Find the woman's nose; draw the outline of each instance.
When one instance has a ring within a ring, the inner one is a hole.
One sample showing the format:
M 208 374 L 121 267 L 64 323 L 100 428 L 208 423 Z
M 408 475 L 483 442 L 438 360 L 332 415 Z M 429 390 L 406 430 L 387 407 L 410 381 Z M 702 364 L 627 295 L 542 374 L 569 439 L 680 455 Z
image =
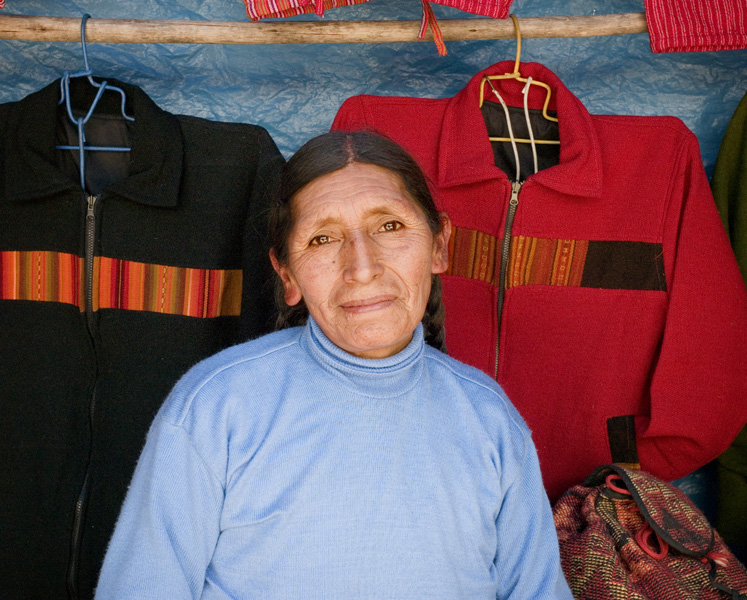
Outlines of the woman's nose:
M 345 281 L 361 283 L 367 283 L 383 272 L 383 266 L 380 262 L 375 242 L 366 235 L 354 235 L 345 240 L 343 248 L 344 258 L 344 268 L 343 277 Z

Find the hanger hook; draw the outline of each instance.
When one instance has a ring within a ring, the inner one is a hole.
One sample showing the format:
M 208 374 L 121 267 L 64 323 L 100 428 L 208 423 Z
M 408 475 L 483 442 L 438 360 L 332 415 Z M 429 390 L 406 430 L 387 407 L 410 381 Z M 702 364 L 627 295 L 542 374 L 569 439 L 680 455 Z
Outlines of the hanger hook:
M 82 16 L 81 27 L 81 42 L 82 50 L 84 65 L 84 71 L 90 71 L 88 60 L 86 42 L 85 36 L 86 24 L 87 20 L 92 16 L 87 13 Z
M 519 24 L 518 17 L 512 13 L 509 15 L 513 22 L 515 31 L 516 39 L 516 55 L 514 69 L 513 73 L 518 76 L 520 75 L 519 64 L 520 66 L 521 46 L 521 32 Z

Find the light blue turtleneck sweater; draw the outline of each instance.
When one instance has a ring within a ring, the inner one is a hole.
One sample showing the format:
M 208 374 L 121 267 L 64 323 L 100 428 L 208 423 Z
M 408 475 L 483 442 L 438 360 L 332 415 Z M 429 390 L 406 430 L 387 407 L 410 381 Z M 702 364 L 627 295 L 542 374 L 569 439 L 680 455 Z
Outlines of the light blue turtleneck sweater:
M 306 327 L 285 330 L 224 351 L 196 366 L 179 382 L 159 412 L 151 428 L 105 560 L 96 596 L 98 600 L 146 598 L 261 599 L 532 599 L 553 598 L 572 599 L 560 567 L 556 536 L 533 445 L 525 424 L 493 380 L 424 344 L 420 326 L 404 351 L 385 359 L 360 359 L 334 346 L 311 319 Z

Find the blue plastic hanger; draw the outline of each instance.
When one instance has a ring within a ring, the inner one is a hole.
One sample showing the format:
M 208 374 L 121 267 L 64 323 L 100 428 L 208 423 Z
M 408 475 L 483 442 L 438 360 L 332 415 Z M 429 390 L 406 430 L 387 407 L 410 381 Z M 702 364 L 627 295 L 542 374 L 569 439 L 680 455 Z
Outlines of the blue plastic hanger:
M 101 97 L 106 90 L 118 91 L 121 96 L 121 112 L 124 119 L 134 122 L 134 118 L 126 114 L 125 109 L 126 95 L 123 89 L 109 84 L 105 81 L 98 83 L 92 78 L 93 70 L 89 67 L 85 37 L 85 26 L 90 14 L 84 14 L 81 23 L 81 43 L 85 70 L 74 73 L 64 72 L 60 82 L 61 90 L 61 96 L 59 104 L 65 103 L 69 118 L 77 126 L 78 136 L 78 145 L 57 145 L 56 149 L 69 150 L 77 150 L 79 154 L 80 176 L 81 187 L 85 190 L 85 151 L 104 151 L 125 152 L 130 151 L 131 147 L 95 146 L 85 145 L 86 140 L 84 127 L 91 117 Z M 69 83 L 70 79 L 84 76 L 88 79 L 89 83 L 98 89 L 85 117 L 76 118 L 73 113 L 70 96 Z

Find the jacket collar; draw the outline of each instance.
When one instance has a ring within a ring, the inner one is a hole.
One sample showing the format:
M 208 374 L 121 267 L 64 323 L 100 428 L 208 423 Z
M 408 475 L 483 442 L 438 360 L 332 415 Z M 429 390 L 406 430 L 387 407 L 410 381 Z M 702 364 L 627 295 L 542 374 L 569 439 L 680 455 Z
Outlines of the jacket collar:
M 56 123 L 59 107 L 60 85 L 57 81 L 17 102 L 9 114 L 7 134 L 4 141 L 6 199 L 20 201 L 46 197 L 64 191 L 80 189 L 78 181 L 62 172 L 58 165 L 58 152 L 55 148 L 56 140 Z M 114 80 L 106 80 L 111 84 L 123 88 L 128 100 L 128 111 L 135 119 L 132 129 L 129 176 L 107 188 L 107 193 L 114 193 L 131 201 L 155 206 L 172 207 L 177 205 L 183 160 L 183 146 L 179 124 L 175 116 L 159 108 L 140 88 Z M 83 80 L 71 81 L 70 86 L 74 97 L 81 93 L 84 97 L 81 107 L 90 104 L 94 88 Z
M 600 197 L 602 188 L 602 164 L 598 140 L 590 115 L 578 98 L 574 96 L 550 70 L 537 63 L 521 63 L 522 75 L 548 84 L 552 90 L 549 110 L 556 110 L 559 121 L 560 153 L 559 164 L 529 177 L 532 181 L 559 192 L 579 196 Z M 497 178 L 509 179 L 507 175 L 495 167 L 487 131 L 479 106 L 480 85 L 484 76 L 513 72 L 514 61 L 505 61 L 496 64 L 475 75 L 464 89 L 451 98 L 447 107 L 441 129 L 441 150 L 438 163 L 438 182 L 440 187 L 456 186 Z M 508 105 L 523 106 L 522 84 L 512 80 L 492 80 Z M 530 108 L 541 108 L 545 98 L 544 89 L 533 85 L 529 103 Z M 492 101 L 489 88 L 484 93 L 485 101 Z

